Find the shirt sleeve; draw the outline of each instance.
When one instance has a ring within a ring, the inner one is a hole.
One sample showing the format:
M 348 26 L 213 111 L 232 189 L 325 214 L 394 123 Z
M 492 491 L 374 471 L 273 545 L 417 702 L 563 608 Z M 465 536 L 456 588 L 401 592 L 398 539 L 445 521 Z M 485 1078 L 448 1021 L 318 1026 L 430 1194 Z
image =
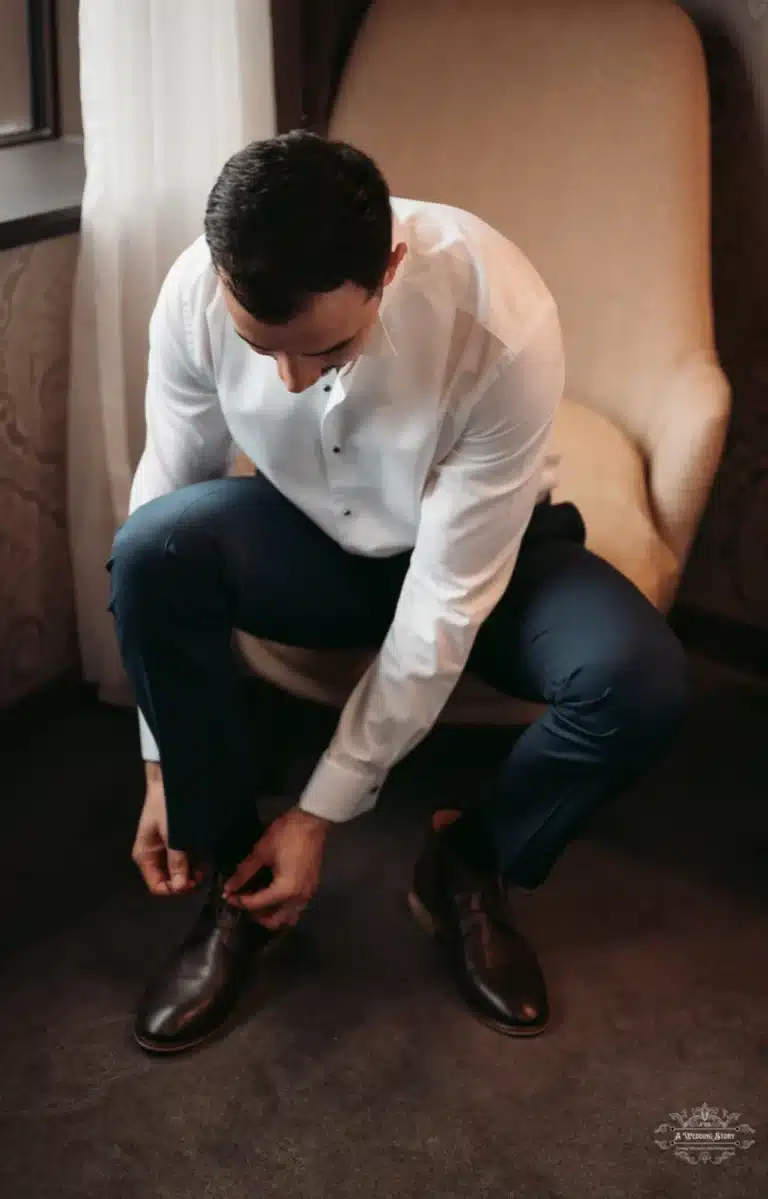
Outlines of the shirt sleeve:
M 150 322 L 148 369 L 145 406 L 146 424 L 146 444 L 133 481 L 130 500 L 130 513 L 153 499 L 190 484 L 226 474 L 232 447 L 231 437 L 220 405 L 211 363 L 207 358 L 202 338 L 195 334 L 177 263 L 165 280 Z M 144 759 L 158 761 L 161 755 L 144 716 L 139 712 L 141 746 Z
M 331 744 L 315 770 L 300 800 L 300 808 L 334 821 L 345 821 L 372 809 L 389 769 L 421 740 L 436 721 L 464 669 L 479 628 L 503 595 L 511 576 L 522 539 L 538 497 L 552 421 L 564 387 L 565 365 L 557 307 L 552 303 L 519 353 L 503 362 L 491 379 L 484 382 L 467 425 L 448 457 L 439 465 L 424 497 L 415 547 L 392 623 L 378 655 L 348 700 Z

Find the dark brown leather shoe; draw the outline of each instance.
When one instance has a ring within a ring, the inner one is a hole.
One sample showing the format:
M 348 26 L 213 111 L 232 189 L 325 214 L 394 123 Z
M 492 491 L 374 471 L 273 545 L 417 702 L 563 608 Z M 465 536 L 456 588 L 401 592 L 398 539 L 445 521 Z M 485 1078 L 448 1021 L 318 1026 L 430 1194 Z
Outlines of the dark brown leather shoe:
M 145 991 L 134 1024 L 134 1038 L 145 1051 L 162 1054 L 176 1053 L 198 1045 L 216 1032 L 232 1010 L 256 960 L 276 946 L 283 933 L 270 931 L 253 921 L 249 915 L 224 902 L 221 895 L 222 878 L 214 877 L 199 916 L 191 932 L 165 963 Z
M 498 879 L 481 877 L 463 865 L 437 832 L 433 832 L 415 868 L 414 884 L 408 898 L 410 908 L 419 925 L 438 939 L 446 950 L 457 982 L 474 1015 L 489 1026 L 506 1035 L 531 1036 L 543 1032 L 549 1018 L 546 986 L 535 953 L 514 926 L 504 890 Z

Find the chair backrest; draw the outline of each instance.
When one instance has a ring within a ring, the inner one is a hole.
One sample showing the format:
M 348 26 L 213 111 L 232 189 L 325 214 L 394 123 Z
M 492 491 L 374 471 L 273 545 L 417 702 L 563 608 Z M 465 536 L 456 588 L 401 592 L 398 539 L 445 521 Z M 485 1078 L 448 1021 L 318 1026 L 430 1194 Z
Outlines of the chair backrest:
M 345 69 L 330 131 L 368 151 L 380 163 L 395 194 L 453 204 L 476 212 L 521 247 L 544 277 L 559 304 L 568 362 L 567 395 L 607 415 L 646 450 L 662 385 L 689 351 L 712 348 L 709 209 L 709 111 L 705 61 L 695 26 L 671 0 L 374 0 Z

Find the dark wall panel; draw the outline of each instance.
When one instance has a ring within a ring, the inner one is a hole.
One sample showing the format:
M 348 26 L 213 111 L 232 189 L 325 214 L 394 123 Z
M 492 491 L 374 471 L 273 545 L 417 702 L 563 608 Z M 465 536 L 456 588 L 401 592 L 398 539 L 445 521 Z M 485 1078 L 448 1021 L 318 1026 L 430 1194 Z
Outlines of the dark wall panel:
M 272 0 L 272 10 L 278 131 L 283 132 L 302 126 L 322 133 L 326 130 L 333 99 L 346 56 L 371 0 Z

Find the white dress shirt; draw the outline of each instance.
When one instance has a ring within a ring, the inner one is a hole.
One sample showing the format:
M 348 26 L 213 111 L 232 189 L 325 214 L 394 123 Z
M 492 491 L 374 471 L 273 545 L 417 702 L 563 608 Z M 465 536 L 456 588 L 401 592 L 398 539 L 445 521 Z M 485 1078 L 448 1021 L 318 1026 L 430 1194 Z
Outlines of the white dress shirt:
M 183 252 L 166 277 L 152 318 L 146 406 L 147 442 L 132 488 L 131 509 L 172 490 L 226 473 L 236 446 L 294 504 L 343 547 L 372 557 L 414 550 L 396 610 L 380 652 L 346 704 L 334 736 L 300 799 L 301 808 L 338 822 L 370 810 L 390 768 L 423 738 L 439 715 L 466 664 L 476 633 L 505 591 L 535 502 L 552 487 L 547 449 L 554 414 L 564 386 L 564 357 L 557 308 L 548 288 L 524 254 L 499 233 L 468 212 L 437 204 L 393 199 L 394 243 L 405 242 L 408 250 L 393 282 L 385 289 L 379 317 L 358 358 L 301 393 L 290 394 L 280 380 L 273 360 L 254 351 L 237 335 L 222 298 L 203 237 Z M 156 744 L 142 719 L 144 757 L 159 759 Z

